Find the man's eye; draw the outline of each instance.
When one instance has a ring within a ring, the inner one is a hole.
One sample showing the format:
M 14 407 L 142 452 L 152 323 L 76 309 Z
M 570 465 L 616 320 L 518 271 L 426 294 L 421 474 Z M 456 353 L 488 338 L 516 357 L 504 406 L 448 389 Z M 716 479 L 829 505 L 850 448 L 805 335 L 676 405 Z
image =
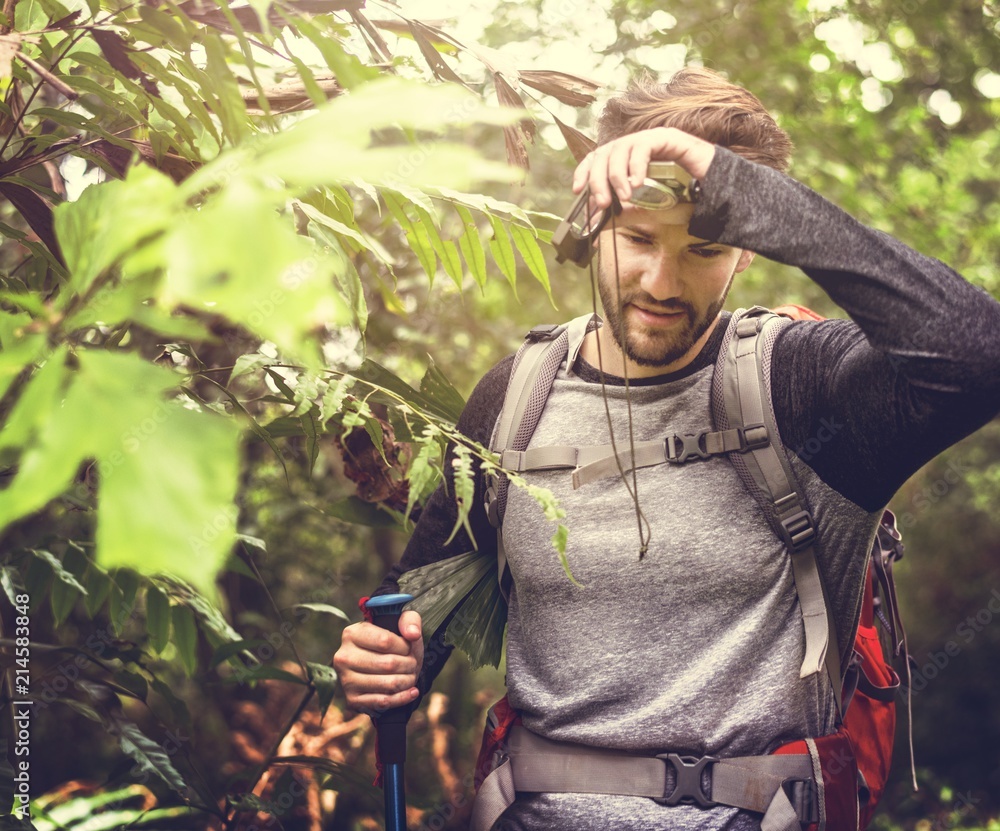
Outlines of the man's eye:
M 714 249 L 697 247 L 693 247 L 688 250 L 692 253 L 699 257 L 706 259 L 711 259 L 720 255 L 723 253 L 721 249 Z
M 651 244 L 651 240 L 646 237 L 638 235 L 626 233 L 622 233 L 622 235 L 628 242 L 639 245 L 647 245 Z

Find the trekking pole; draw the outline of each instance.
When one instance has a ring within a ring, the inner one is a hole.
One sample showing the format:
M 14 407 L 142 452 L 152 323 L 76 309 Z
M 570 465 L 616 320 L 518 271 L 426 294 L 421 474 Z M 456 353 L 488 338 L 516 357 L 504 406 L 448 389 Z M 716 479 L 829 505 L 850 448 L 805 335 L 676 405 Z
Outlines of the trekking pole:
M 406 725 L 412 710 L 412 704 L 384 711 L 376 717 L 377 736 L 379 755 L 383 768 L 383 786 L 385 810 L 385 831 L 406 831 L 405 795 L 403 774 L 406 746 Z M 399 619 L 404 606 L 414 598 L 407 594 L 392 594 L 370 598 L 365 607 L 372 615 L 373 622 L 381 628 L 399 634 Z

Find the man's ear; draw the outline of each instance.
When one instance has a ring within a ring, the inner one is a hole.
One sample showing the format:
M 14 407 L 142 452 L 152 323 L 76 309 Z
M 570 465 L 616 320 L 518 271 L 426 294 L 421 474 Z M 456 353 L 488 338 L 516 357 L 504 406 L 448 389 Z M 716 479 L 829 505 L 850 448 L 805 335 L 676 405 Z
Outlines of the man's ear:
M 746 269 L 751 263 L 756 253 L 745 249 L 743 249 L 740 255 L 737 265 L 735 269 L 735 273 L 740 273 Z

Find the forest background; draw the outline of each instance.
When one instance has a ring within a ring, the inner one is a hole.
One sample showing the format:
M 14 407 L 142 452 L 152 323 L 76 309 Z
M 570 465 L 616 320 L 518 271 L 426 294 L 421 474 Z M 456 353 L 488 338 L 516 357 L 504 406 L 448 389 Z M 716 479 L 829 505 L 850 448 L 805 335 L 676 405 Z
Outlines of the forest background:
M 664 77 L 687 62 L 715 68 L 757 93 L 796 142 L 792 174 L 866 222 L 945 262 L 1000 298 L 1000 6 L 993 0 L 673 0 L 393 3 L 356 0 L 112 3 L 95 0 L 4 0 L 0 28 L 0 522 L 4 753 L 0 754 L 0 827 L 37 829 L 192 828 L 356 829 L 381 827 L 368 718 L 346 710 L 329 659 L 357 605 L 398 557 L 423 501 L 442 477 L 468 508 L 468 472 L 492 459 L 454 434 L 453 423 L 475 381 L 536 323 L 561 321 L 591 308 L 587 273 L 556 263 L 547 241 L 569 203 L 574 152 L 583 152 L 602 101 L 644 68 Z M 905 718 L 901 718 L 894 777 L 875 822 L 878 828 L 1000 828 L 1000 424 L 996 420 L 919 471 L 893 501 L 907 547 L 897 578 L 915 666 L 912 682 L 918 793 L 908 785 Z M 475 669 L 457 652 L 411 724 L 408 781 L 412 828 L 464 828 L 483 713 L 502 690 L 502 669 Z M 793 302 L 843 316 L 801 273 L 759 259 L 736 285 L 728 306 Z M 34 700 L 26 734 L 15 700 Z M 444 447 L 457 440 L 457 466 L 444 469 Z

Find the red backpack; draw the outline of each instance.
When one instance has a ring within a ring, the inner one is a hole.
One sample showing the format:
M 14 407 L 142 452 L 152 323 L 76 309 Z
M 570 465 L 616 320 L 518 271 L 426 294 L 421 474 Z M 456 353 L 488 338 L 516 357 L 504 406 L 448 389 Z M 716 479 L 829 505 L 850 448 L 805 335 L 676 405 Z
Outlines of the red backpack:
M 666 440 L 665 461 L 677 463 L 717 453 L 728 453 L 745 486 L 752 493 L 793 558 L 796 586 L 804 617 L 807 662 L 826 651 L 813 671 L 827 671 L 837 693 L 841 720 L 835 734 L 791 743 L 778 748 L 773 755 L 802 754 L 812 759 L 817 807 L 808 831 L 865 829 L 885 788 L 890 768 L 896 720 L 894 699 L 901 681 L 886 659 L 875 621 L 881 623 L 895 658 L 905 651 L 905 636 L 898 611 L 892 573 L 893 562 L 902 556 L 903 548 L 892 512 L 885 510 L 873 542 L 853 651 L 838 649 L 836 630 L 826 604 L 812 548 L 815 529 L 783 447 L 770 443 L 778 434 L 770 401 L 770 353 L 777 331 L 789 321 L 824 319 L 801 306 L 783 306 L 771 312 L 761 307 L 736 312 L 729 326 L 714 373 L 712 409 L 715 430 Z M 515 456 L 523 457 L 554 379 L 568 349 L 567 326 L 536 327 L 528 336 L 515 360 L 491 449 L 501 454 L 503 468 L 530 471 L 530 464 L 515 469 L 507 461 Z M 476 788 L 506 760 L 505 741 L 520 719 L 504 698 L 490 711 L 476 773 Z M 487 511 L 498 530 L 498 579 L 504 597 L 510 577 L 499 531 L 505 509 L 507 481 L 501 477 L 488 488 Z M 847 667 L 841 667 L 842 655 L 848 656 Z

